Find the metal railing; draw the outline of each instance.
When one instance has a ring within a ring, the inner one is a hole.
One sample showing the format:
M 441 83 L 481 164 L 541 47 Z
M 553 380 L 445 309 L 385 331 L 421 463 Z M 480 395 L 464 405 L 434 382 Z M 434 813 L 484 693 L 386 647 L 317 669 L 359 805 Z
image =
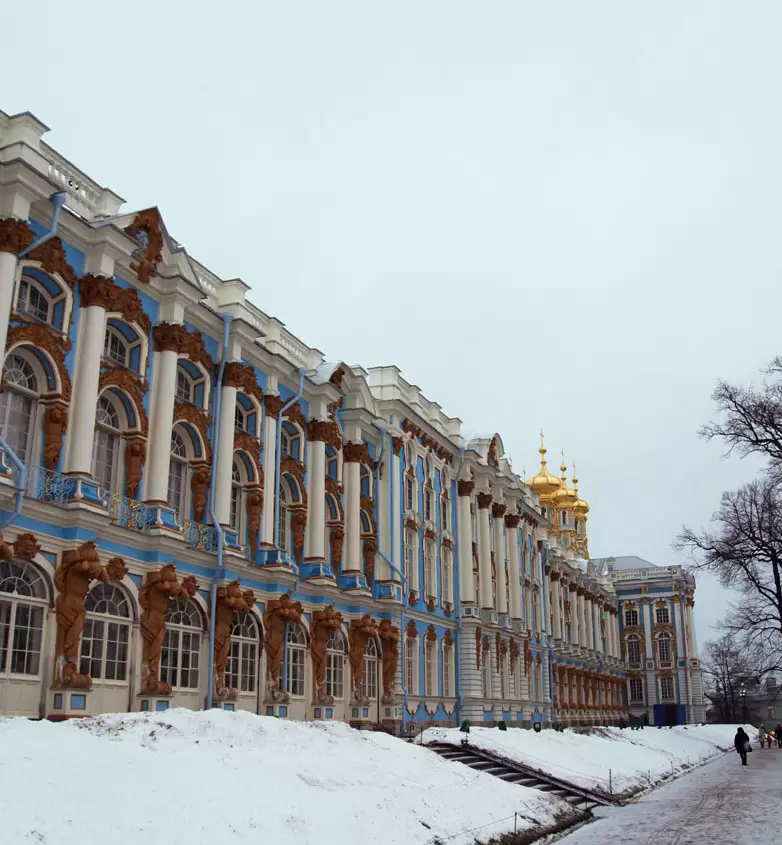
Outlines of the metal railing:
M 144 533 L 148 532 L 153 516 L 152 508 L 146 504 L 115 493 L 109 493 L 107 497 L 107 506 L 108 514 L 113 524 L 120 526 L 129 530 Z
M 210 526 L 188 520 L 182 520 L 182 529 L 186 542 L 193 547 L 202 551 L 209 552 L 217 552 L 218 538 L 216 529 Z
M 74 493 L 75 483 L 73 479 L 60 473 L 49 470 L 42 466 L 28 465 L 27 480 L 25 494 L 28 498 L 52 503 L 63 507 Z

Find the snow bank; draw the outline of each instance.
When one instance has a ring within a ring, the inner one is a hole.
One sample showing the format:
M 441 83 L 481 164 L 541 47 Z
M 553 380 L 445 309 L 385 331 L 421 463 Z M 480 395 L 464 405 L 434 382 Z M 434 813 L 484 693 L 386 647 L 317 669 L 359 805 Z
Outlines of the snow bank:
M 64 845 L 104 842 L 119 845 L 154 842 L 220 845 L 271 842 L 304 845 L 359 845 L 381 840 L 386 845 L 425 845 L 440 837 L 452 845 L 465 845 L 513 830 L 515 812 L 519 829 L 552 823 L 556 815 L 573 812 L 567 803 L 543 792 L 505 783 L 489 775 L 442 760 L 433 752 L 380 733 L 359 732 L 339 723 L 296 723 L 239 712 L 171 710 L 164 713 L 111 715 L 57 724 L 16 719 L 0 720 L 0 842 Z
M 690 725 L 667 728 L 648 727 L 637 730 L 613 728 L 593 728 L 588 734 L 569 730 L 561 732 L 548 730 L 537 733 L 529 730 L 513 729 L 504 732 L 494 728 L 471 727 L 469 738 L 470 744 L 546 772 L 574 784 L 607 792 L 621 793 L 654 783 L 667 776 L 721 753 L 722 748 L 732 748 L 736 725 Z M 424 734 L 423 742 L 446 742 L 458 745 L 464 735 L 457 729 L 429 729 Z M 745 729 L 754 740 L 758 732 L 746 725 Z

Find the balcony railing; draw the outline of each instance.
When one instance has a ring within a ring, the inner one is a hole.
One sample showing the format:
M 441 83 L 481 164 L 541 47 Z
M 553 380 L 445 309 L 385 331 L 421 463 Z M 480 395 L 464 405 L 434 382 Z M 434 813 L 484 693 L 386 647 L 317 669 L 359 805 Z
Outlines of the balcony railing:
M 63 507 L 72 495 L 76 484 L 73 479 L 60 473 L 49 470 L 41 466 L 28 466 L 25 495 L 36 500 L 49 502 Z
M 153 512 L 149 505 L 114 493 L 109 493 L 107 499 L 108 513 L 112 523 L 133 531 L 148 533 L 153 516 Z
M 188 520 L 182 520 L 182 527 L 184 536 L 189 545 L 206 552 L 216 552 L 218 545 L 218 537 L 216 529 L 210 526 Z

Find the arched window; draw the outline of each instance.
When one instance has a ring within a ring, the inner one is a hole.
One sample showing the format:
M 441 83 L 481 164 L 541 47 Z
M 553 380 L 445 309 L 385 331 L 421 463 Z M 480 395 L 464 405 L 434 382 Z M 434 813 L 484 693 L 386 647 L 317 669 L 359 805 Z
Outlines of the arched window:
M 629 666 L 639 666 L 641 661 L 640 642 L 640 638 L 636 635 L 630 635 L 627 639 L 627 658 Z
M 81 644 L 80 672 L 90 676 L 95 681 L 127 681 L 130 634 L 130 605 L 124 592 L 117 585 L 98 583 L 89 592 L 85 601 L 86 614 Z
M 658 649 L 658 656 L 661 663 L 668 663 L 671 659 L 671 641 L 670 636 L 666 633 L 661 633 L 657 639 Z
M 33 564 L 12 562 L 0 560 L 0 678 L 12 675 L 39 676 L 41 665 L 41 653 L 46 603 L 48 590 L 39 570 Z
M 418 641 L 417 637 L 407 636 L 405 642 L 405 682 L 408 695 L 418 695 L 418 673 L 417 669 L 418 663 Z
M 101 396 L 98 400 L 96 410 L 96 424 L 93 442 L 92 471 L 93 477 L 104 490 L 114 490 L 117 475 L 120 439 L 120 419 L 114 404 L 105 396 Z
M 567 511 L 563 510 L 561 513 L 561 519 L 562 525 L 567 525 L 568 523 L 568 516 Z
M 339 463 L 337 455 L 331 447 L 326 447 L 326 475 L 334 480 L 338 480 L 338 469 Z
M 450 500 L 446 495 L 441 495 L 440 500 L 440 531 L 450 531 Z
M 378 690 L 378 681 L 377 677 L 378 671 L 378 651 L 376 642 L 372 637 L 366 642 L 363 654 L 363 668 L 361 684 L 361 695 L 363 699 L 373 700 L 377 698 Z
M 301 626 L 297 624 L 290 624 L 288 628 L 286 639 L 287 655 L 286 653 L 287 665 L 286 690 L 291 697 L 304 697 L 305 679 L 306 636 Z
M 237 690 L 241 693 L 255 693 L 257 686 L 257 676 L 259 635 L 257 623 L 252 613 L 245 613 L 238 617 L 235 616 L 231 632 L 231 641 L 226 670 L 227 684 L 229 688 Z
M 293 424 L 287 421 L 281 422 L 280 439 L 281 457 L 292 457 L 296 459 L 300 459 L 300 439 L 298 431 Z
M 235 426 L 236 430 L 243 432 L 247 431 L 247 413 L 244 407 L 237 401 L 235 408 Z
M 343 634 L 339 631 L 332 631 L 327 642 L 327 654 L 325 684 L 325 694 L 337 700 L 343 698 L 344 692 L 344 672 L 345 650 L 345 640 Z
M 194 600 L 175 599 L 171 604 L 167 617 L 167 623 L 161 658 L 161 680 L 170 683 L 174 688 L 182 690 L 198 690 L 199 680 L 200 649 L 202 632 L 201 614 Z
M 430 697 L 437 695 L 437 675 L 438 671 L 437 662 L 437 641 L 427 637 L 425 643 L 424 649 L 425 653 L 424 679 L 425 687 L 425 696 Z
M 454 694 L 454 647 L 446 642 L 443 646 L 443 697 L 452 697 Z
M 188 373 L 180 366 L 177 370 L 176 385 L 176 397 L 185 402 L 194 403 L 194 384 L 192 379 Z
M 241 528 L 242 508 L 242 488 L 240 471 L 236 461 L 234 461 L 232 471 L 231 493 L 230 506 L 230 527 L 239 534 Z
M 0 434 L 8 443 L 22 461 L 28 461 L 31 456 L 35 424 L 35 416 L 37 400 L 37 381 L 33 368 L 25 358 L 16 354 L 11 354 L 6 361 L 4 369 L 5 390 L 0 395 Z
M 424 488 L 424 519 L 431 522 L 434 518 L 434 492 L 432 488 L 428 486 Z
M 187 458 L 187 449 L 183 437 L 174 429 L 171 435 L 171 452 L 169 466 L 167 503 L 176 512 L 177 518 L 181 521 L 186 515 L 185 511 L 187 487 L 186 483 L 188 463 Z
M 288 500 L 287 494 L 284 488 L 284 485 L 280 485 L 279 529 L 278 530 L 278 546 L 280 550 L 285 552 L 289 551 L 289 540 L 288 523 L 289 519 Z
M 127 341 L 121 335 L 118 331 L 111 327 L 107 327 L 104 340 L 103 358 L 122 367 L 128 367 L 128 354 L 129 350 Z
M 30 316 L 50 325 L 52 321 L 52 305 L 49 295 L 39 283 L 27 276 L 23 276 L 20 281 L 16 305 L 16 311 Z

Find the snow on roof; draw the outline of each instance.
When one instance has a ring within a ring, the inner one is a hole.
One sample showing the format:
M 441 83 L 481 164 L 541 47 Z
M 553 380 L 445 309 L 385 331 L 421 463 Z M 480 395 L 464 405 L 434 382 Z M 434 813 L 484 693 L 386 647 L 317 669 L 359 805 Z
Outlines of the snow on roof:
M 655 567 L 658 565 L 637 556 L 631 555 L 626 556 L 599 558 L 592 559 L 598 569 L 605 565 L 608 567 L 608 571 L 619 571 L 635 569 L 643 569 Z

